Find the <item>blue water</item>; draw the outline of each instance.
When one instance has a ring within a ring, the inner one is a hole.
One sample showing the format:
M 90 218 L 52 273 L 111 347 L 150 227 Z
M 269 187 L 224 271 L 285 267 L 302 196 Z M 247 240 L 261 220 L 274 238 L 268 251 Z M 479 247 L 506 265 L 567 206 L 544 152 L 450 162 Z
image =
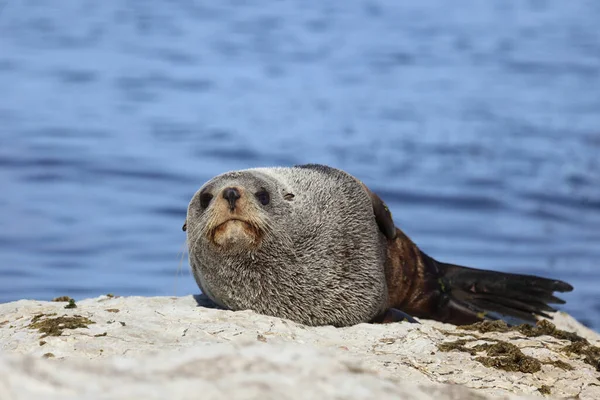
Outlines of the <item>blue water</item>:
M 244 167 L 319 162 L 343 168 L 359 177 L 383 197 L 393 211 L 396 223 L 433 257 L 458 264 L 565 279 L 576 286 L 563 309 L 600 330 L 600 78 L 600 2 L 594 1 L 359 1 L 201 1 L 65 0 L 49 2 L 5 0 L 0 5 L 0 302 L 24 298 L 47 299 L 63 294 L 78 298 L 110 293 L 125 295 L 182 295 L 199 292 L 181 256 L 186 238 L 181 229 L 188 200 L 202 183 L 220 172 Z

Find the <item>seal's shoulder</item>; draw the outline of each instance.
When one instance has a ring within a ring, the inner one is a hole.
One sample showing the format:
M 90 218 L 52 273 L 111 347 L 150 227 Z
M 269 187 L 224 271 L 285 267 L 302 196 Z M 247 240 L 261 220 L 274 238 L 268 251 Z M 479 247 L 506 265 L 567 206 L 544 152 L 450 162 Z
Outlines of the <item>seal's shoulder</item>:
M 351 175 L 344 171 L 336 168 L 321 164 L 305 164 L 301 165 L 296 165 L 293 167 L 294 169 L 309 170 L 326 176 L 330 178 L 339 179 L 345 179 L 352 178 Z
M 335 168 L 326 165 L 320 164 L 304 164 L 300 165 L 295 165 L 294 168 L 314 170 L 325 174 L 339 174 L 341 171 Z

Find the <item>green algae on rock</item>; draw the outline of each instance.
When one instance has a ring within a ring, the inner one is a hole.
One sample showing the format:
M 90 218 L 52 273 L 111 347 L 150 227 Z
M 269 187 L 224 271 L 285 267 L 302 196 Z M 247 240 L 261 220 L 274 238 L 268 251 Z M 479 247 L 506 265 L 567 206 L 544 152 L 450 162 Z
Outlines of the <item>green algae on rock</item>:
M 463 330 L 476 331 L 480 333 L 497 332 L 507 332 L 512 329 L 507 325 L 507 323 L 502 320 L 496 320 L 494 321 L 483 321 L 472 324 L 466 325 L 457 326 L 457 329 Z
M 535 358 L 526 355 L 515 345 L 507 342 L 494 339 L 489 339 L 485 339 L 496 343 L 489 343 L 481 344 L 470 347 L 466 347 L 466 343 L 477 341 L 480 339 L 470 339 L 472 340 L 461 339 L 453 342 L 443 343 L 438 345 L 439 350 L 445 352 L 456 350 L 469 353 L 474 356 L 478 353 L 485 351 L 487 356 L 479 356 L 474 359 L 487 367 L 516 372 L 533 373 L 541 370 L 541 362 Z
M 563 340 L 569 340 L 573 342 L 582 341 L 588 341 L 575 333 L 557 329 L 555 325 L 547 320 L 541 320 L 537 322 L 536 326 L 525 324 L 510 326 L 505 322 L 501 320 L 497 320 L 495 321 L 483 321 L 468 325 L 457 326 L 457 329 L 473 331 L 477 331 L 481 333 L 494 332 L 498 332 L 502 333 L 511 331 L 518 332 L 528 337 L 537 337 L 545 335 L 551 336 Z
M 580 341 L 576 342 L 564 347 L 562 351 L 568 354 L 576 354 L 584 356 L 584 362 L 590 365 L 596 369 L 596 371 L 600 372 L 600 348 L 596 346 L 592 346 L 588 341 L 584 339 L 584 341 Z
M 77 306 L 75 302 L 75 300 L 71 299 L 67 302 L 69 303 L 63 307 L 66 309 L 70 309 L 77 308 Z
M 451 342 L 445 342 L 437 345 L 438 349 L 443 352 L 448 352 L 453 350 L 457 350 L 459 351 L 468 353 L 472 355 L 476 355 L 476 350 L 473 348 L 465 347 L 466 343 L 474 341 L 474 340 L 461 339 Z
M 546 385 L 542 385 L 538 390 L 541 394 L 546 395 L 550 395 L 551 393 L 551 389 L 550 387 Z
M 566 362 L 559 360 L 550 361 L 552 360 L 549 361 L 545 361 L 544 364 L 549 365 L 551 365 L 564 370 L 566 371 L 570 371 L 574 370 L 574 367 Z
M 570 341 L 572 343 L 560 349 L 563 353 L 580 355 L 584 357 L 583 361 L 593 367 L 600 372 L 600 347 L 594 346 L 586 339 L 573 332 L 557 329 L 554 324 L 546 320 L 541 320 L 534 326 L 526 324 L 511 326 L 507 325 L 504 321 L 499 320 L 497 321 L 484 321 L 468 325 L 458 326 L 457 329 L 475 331 L 482 333 L 493 332 L 498 332 L 502 333 L 514 331 L 518 332 L 527 337 L 537 337 L 545 335 L 553 337 L 557 339 Z M 469 353 L 474 356 L 478 350 L 479 346 L 475 346 L 471 348 L 465 346 L 468 340 L 461 340 L 453 342 L 444 343 L 437 347 L 442 351 L 458 350 Z M 567 371 L 575 369 L 569 364 L 560 360 L 552 360 L 543 362 L 543 364 L 552 365 Z M 505 369 L 502 363 L 479 357 L 475 359 L 487 366 Z M 531 367 L 536 363 L 530 364 L 524 359 L 519 358 L 517 352 L 512 352 L 513 361 L 519 364 L 524 362 Z
M 545 335 L 553 337 L 560 340 L 567 340 L 572 343 L 562 348 L 562 352 L 569 354 L 576 354 L 584 356 L 584 362 L 590 365 L 600 372 L 600 347 L 591 345 L 588 340 L 573 332 L 557 329 L 555 325 L 547 320 L 539 320 L 535 326 L 526 324 L 509 327 L 504 321 L 484 321 L 469 325 L 459 326 L 458 329 L 478 331 L 482 333 L 489 332 L 503 332 L 516 331 L 528 337 L 537 337 Z M 572 368 L 569 364 L 559 361 L 547 362 L 561 368 Z
M 61 296 L 53 299 L 52 302 L 68 302 L 74 299 L 70 298 L 72 297 L 66 296 Z
M 486 366 L 513 372 L 534 373 L 541 370 L 541 362 L 536 358 L 525 355 L 516 345 L 507 342 L 499 341 L 497 343 L 491 344 L 486 344 L 475 346 L 475 348 L 487 351 L 487 357 L 476 357 L 475 360 Z
M 39 330 L 37 331 L 43 334 L 40 338 L 44 338 L 50 336 L 61 336 L 65 329 L 87 328 L 89 324 L 94 324 L 95 322 L 85 317 L 78 315 L 69 316 L 65 315 L 58 317 L 54 317 L 56 313 L 50 314 L 38 314 L 33 317 L 27 328 Z

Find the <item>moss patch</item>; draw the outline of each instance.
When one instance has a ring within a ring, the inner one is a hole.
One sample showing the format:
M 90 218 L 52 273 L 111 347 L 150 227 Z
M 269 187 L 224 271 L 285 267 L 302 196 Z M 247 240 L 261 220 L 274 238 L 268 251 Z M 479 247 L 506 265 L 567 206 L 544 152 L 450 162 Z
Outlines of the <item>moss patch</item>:
M 447 352 L 455 350 L 468 353 L 472 355 L 476 355 L 476 351 L 474 348 L 470 348 L 465 346 L 467 342 L 472 342 L 473 340 L 460 339 L 453 342 L 445 342 L 437 345 L 438 349 L 443 352 Z
M 541 394 L 546 395 L 550 395 L 551 393 L 551 389 L 550 387 L 546 385 L 542 385 L 538 390 Z
M 574 370 L 574 367 L 571 365 L 567 363 L 560 360 L 555 360 L 557 361 L 548 361 L 542 362 L 547 365 L 551 365 L 558 368 L 568 371 Z
M 502 320 L 497 320 L 495 321 L 483 321 L 468 325 L 457 326 L 457 329 L 473 331 L 477 331 L 481 333 L 494 332 L 507 332 L 512 329 Z
M 55 313 L 46 314 L 40 313 L 42 314 L 37 314 L 34 316 L 33 316 L 30 324 L 34 323 L 41 319 L 43 317 L 48 317 L 58 315 Z
M 488 367 L 509 371 L 517 372 L 532 373 L 540 371 L 542 363 L 535 358 L 526 355 L 515 345 L 504 341 L 494 340 L 495 343 L 488 343 L 467 347 L 466 344 L 478 340 L 476 339 L 469 340 L 461 339 L 454 342 L 444 343 L 438 345 L 439 350 L 445 352 L 455 350 L 468 353 L 474 356 L 481 352 L 486 352 L 486 356 L 480 356 L 475 358 L 475 360 Z
M 39 314 L 33 317 L 28 327 L 31 329 L 36 329 L 42 334 L 41 339 L 50 336 L 61 336 L 65 329 L 87 328 L 91 324 L 96 323 L 87 318 L 78 315 L 68 316 L 66 315 L 58 317 L 52 317 L 57 314 Z
M 69 303 L 63 307 L 66 309 L 70 309 L 77 308 L 77 306 L 75 302 L 75 300 L 71 299 L 67 302 Z
M 551 365 L 564 370 L 572 370 L 575 368 L 567 363 L 559 360 L 553 361 L 541 361 L 533 357 L 525 355 L 517 346 L 511 343 L 495 339 L 485 338 L 484 340 L 493 342 L 467 347 L 468 343 L 474 342 L 481 339 L 461 339 L 451 342 L 442 343 L 437 346 L 440 351 L 447 352 L 455 350 L 467 353 L 473 356 L 485 351 L 486 356 L 479 356 L 474 359 L 487 367 L 515 372 L 532 373 L 540 371 L 543 364 L 547 365 Z
M 536 326 L 525 324 L 513 326 L 508 326 L 503 320 L 498 320 L 496 321 L 483 321 L 468 325 L 458 326 L 457 329 L 476 331 L 481 333 L 494 332 L 518 332 L 528 337 L 538 337 L 544 335 L 551 336 L 563 340 L 568 340 L 573 342 L 588 341 L 575 333 L 557 329 L 555 325 L 546 320 L 541 320 L 537 322 Z
M 600 372 L 600 348 L 596 346 L 592 346 L 588 341 L 584 339 L 586 341 L 579 341 L 571 344 L 562 348 L 562 351 L 568 354 L 572 354 L 572 353 L 584 356 L 584 360 L 583 361 L 590 365 Z
M 509 326 L 503 321 L 484 321 L 469 325 L 465 325 L 457 327 L 459 329 L 483 333 L 492 332 L 518 332 L 527 337 L 537 337 L 545 335 L 553 337 L 557 339 L 570 341 L 571 343 L 560 350 L 567 354 L 575 354 L 583 356 L 583 361 L 593 367 L 596 371 L 600 372 L 600 347 L 591 345 L 588 340 L 580 336 L 575 333 L 557 329 L 555 325 L 546 320 L 541 320 L 534 326 L 525 324 L 516 326 Z M 468 341 L 463 340 L 445 344 L 439 350 L 448 351 L 454 349 L 461 351 L 465 351 L 473 355 L 477 346 L 473 348 L 468 348 L 464 346 Z M 544 362 L 544 364 L 552 365 L 565 370 L 571 370 L 575 369 L 569 363 L 558 360 Z M 490 361 L 484 361 L 490 365 Z M 447 347 L 449 350 L 442 350 Z
M 73 299 L 68 296 L 59 296 L 61 297 L 57 297 L 52 300 L 54 302 L 68 302 Z
M 478 349 L 487 351 L 487 357 L 476 357 L 475 360 L 488 367 L 514 372 L 533 373 L 537 372 L 541 370 L 541 363 L 538 359 L 525 355 L 516 345 L 506 342 L 500 341 L 493 344 L 485 344 L 474 346 Z
M 550 322 L 546 320 L 541 320 L 537 322 L 535 327 L 526 324 L 518 326 L 519 332 L 526 336 L 531 337 L 536 337 L 546 335 L 554 337 L 558 339 L 564 340 L 568 340 L 574 342 L 583 341 L 587 342 L 587 340 L 581 337 L 575 333 L 557 329 L 555 325 Z

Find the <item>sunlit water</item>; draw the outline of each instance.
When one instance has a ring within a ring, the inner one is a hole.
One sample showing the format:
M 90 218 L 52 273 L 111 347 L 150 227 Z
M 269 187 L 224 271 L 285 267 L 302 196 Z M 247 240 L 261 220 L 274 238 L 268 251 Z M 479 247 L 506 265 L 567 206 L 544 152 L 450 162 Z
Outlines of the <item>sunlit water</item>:
M 381 0 L 354 2 L 310 1 L 70 1 L 46 2 L 19 0 L 0 3 L 0 302 L 24 298 L 49 299 L 62 294 L 80 298 L 109 293 L 128 295 L 181 295 L 199 292 L 184 261 L 178 273 L 185 237 L 181 229 L 188 200 L 203 182 L 221 172 L 244 167 L 319 162 L 345 169 L 361 178 L 388 202 L 397 222 L 427 253 L 441 260 L 477 267 L 536 274 L 568 280 L 576 287 L 563 308 L 587 324 L 600 329 L 600 76 L 600 3 L 595 1 L 411 1 Z

